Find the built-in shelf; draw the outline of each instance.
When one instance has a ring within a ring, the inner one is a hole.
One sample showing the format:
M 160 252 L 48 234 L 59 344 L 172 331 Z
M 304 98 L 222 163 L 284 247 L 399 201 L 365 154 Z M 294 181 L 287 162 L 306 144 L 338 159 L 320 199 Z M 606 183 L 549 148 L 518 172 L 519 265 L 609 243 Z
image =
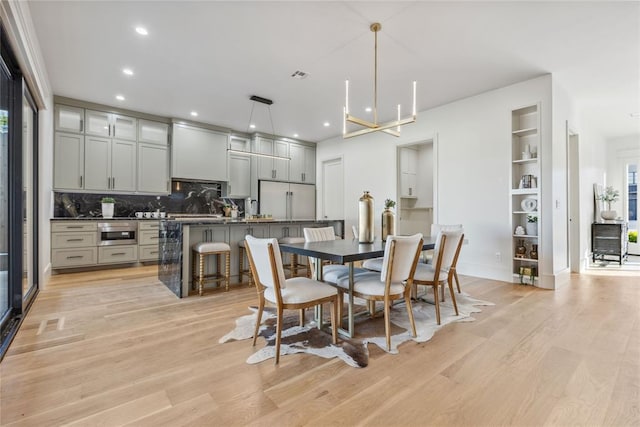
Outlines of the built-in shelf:
M 415 200 L 418 198 L 415 196 L 400 196 L 401 199 L 406 199 Z
M 432 210 L 432 207 L 401 207 L 402 210 L 413 210 L 415 211 L 420 210 L 424 210 L 429 211 L 427 210 Z
M 513 237 L 516 238 L 523 238 L 536 239 L 539 237 L 536 235 L 521 235 L 513 234 Z
M 513 257 L 514 261 L 530 262 L 537 263 L 538 263 L 538 260 L 536 259 L 525 258 L 521 258 Z M 523 237 L 521 236 L 516 236 L 519 237 Z M 530 236 L 533 237 L 537 237 L 535 236 Z
M 513 214 L 525 214 L 534 216 L 538 216 L 538 211 L 514 211 Z
M 512 195 L 533 195 L 538 194 L 538 188 L 528 188 L 524 189 L 511 189 Z
M 533 135 L 537 133 L 537 128 L 527 128 L 525 129 L 521 129 L 515 130 L 511 133 L 516 136 L 526 136 Z
M 513 160 L 513 163 L 516 164 L 527 164 L 536 163 L 538 160 L 537 156 L 536 158 L 524 159 Z

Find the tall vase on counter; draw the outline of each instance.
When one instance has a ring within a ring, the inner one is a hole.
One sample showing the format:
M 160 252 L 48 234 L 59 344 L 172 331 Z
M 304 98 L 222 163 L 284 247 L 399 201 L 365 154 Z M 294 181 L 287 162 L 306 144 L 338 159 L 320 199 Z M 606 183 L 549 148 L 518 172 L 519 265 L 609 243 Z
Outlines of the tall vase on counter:
M 358 239 L 360 243 L 372 243 L 374 240 L 374 198 L 370 195 L 369 191 L 364 191 L 364 194 L 359 199 L 359 220 Z
M 381 222 L 382 226 L 382 232 L 381 236 L 383 241 L 386 241 L 387 236 L 391 236 L 395 235 L 395 215 L 392 209 L 396 204 L 393 200 L 389 199 L 385 199 L 385 208 L 382 214 L 382 218 Z

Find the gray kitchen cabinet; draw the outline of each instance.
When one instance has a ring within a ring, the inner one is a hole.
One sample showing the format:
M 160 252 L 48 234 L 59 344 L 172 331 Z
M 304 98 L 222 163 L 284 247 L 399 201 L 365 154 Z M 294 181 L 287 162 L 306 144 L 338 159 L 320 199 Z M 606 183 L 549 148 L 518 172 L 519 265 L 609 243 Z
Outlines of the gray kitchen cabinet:
M 54 139 L 54 189 L 75 190 L 79 190 L 84 188 L 84 155 L 85 137 L 80 134 L 76 134 L 56 132 Z
M 143 119 L 138 119 L 138 143 L 145 143 L 163 145 L 167 146 L 169 138 L 169 125 L 166 123 L 157 122 Z
M 285 181 L 289 181 L 289 161 L 281 159 L 276 159 L 268 157 L 258 157 L 258 179 Z M 254 143 L 256 152 L 262 154 L 273 156 L 285 157 L 289 157 L 289 144 L 284 141 L 270 139 L 260 136 L 256 136 Z
M 138 221 L 138 257 L 139 261 L 156 261 L 160 258 L 159 251 L 159 221 Z
M 289 143 L 289 154 L 291 159 L 290 164 L 289 181 L 293 182 L 308 183 L 312 184 L 315 183 L 315 158 L 315 148 L 310 146 L 294 143 Z
M 417 150 L 410 148 L 402 148 L 400 151 L 400 181 L 401 197 L 411 197 L 409 198 L 417 197 L 417 160 L 418 154 Z
M 169 150 L 167 146 L 163 146 L 156 144 L 138 143 L 137 170 L 138 177 L 137 184 L 137 191 L 143 193 L 166 194 L 170 194 L 169 157 Z
M 85 137 L 85 169 L 86 175 L 84 189 L 91 190 L 132 192 L 136 190 L 136 142 L 98 137 L 89 135 Z
M 137 140 L 137 119 L 132 117 L 116 114 L 92 110 L 85 110 L 85 118 L 86 122 L 85 131 L 85 135 L 91 135 L 135 141 Z
M 55 130 L 65 132 L 80 133 L 84 133 L 84 120 L 85 110 L 82 108 L 56 104 L 54 107 L 54 122 Z
M 250 196 L 251 192 L 251 157 L 248 155 L 230 152 L 228 155 L 229 181 L 227 189 L 227 197 L 242 198 Z M 230 148 L 234 150 L 245 151 L 250 151 L 250 142 L 248 139 L 232 136 L 229 141 Z
M 227 152 L 229 136 L 228 134 L 207 129 L 181 124 L 173 124 L 172 162 L 172 177 L 176 178 L 215 181 L 228 181 L 227 164 Z

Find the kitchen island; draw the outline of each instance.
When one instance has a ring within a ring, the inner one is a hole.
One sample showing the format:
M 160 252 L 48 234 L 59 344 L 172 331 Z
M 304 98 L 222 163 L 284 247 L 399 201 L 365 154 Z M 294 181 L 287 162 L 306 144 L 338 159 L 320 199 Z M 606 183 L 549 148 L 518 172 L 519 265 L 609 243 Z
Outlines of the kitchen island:
M 303 228 L 333 226 L 338 236 L 344 237 L 344 220 L 326 220 L 322 221 L 310 220 L 245 219 L 214 218 L 204 217 L 190 217 L 186 218 L 168 218 L 160 221 L 160 260 L 158 270 L 159 279 L 164 284 L 176 295 L 180 298 L 190 296 L 192 269 L 191 249 L 193 245 L 202 242 L 224 242 L 229 244 L 231 248 L 231 284 L 238 283 L 238 244 L 249 234 L 260 238 L 303 237 Z M 206 267 L 210 272 L 214 267 L 213 260 L 209 260 Z M 287 262 L 286 257 L 283 262 Z

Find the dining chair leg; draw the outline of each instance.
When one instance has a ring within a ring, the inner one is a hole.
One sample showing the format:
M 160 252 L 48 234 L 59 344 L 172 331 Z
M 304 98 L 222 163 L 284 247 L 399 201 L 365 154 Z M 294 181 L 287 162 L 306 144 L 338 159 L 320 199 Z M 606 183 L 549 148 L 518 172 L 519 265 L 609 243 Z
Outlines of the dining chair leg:
M 340 328 L 342 325 L 343 307 L 344 303 L 344 293 L 339 290 L 338 291 L 338 303 L 337 312 L 338 320 L 337 324 Z
M 299 322 L 301 327 L 304 327 L 305 321 L 305 309 L 303 308 L 301 308 L 299 312 Z
M 441 324 L 440 313 L 439 297 L 438 292 L 438 286 L 434 286 L 433 291 L 434 289 L 434 297 L 436 316 L 438 326 L 439 325 Z
M 390 322 L 390 302 L 387 297 L 386 299 L 385 297 L 384 304 L 384 309 L 385 327 L 386 343 L 387 347 L 387 351 L 391 351 Z
M 453 283 L 451 279 L 450 281 L 449 279 L 448 284 L 449 289 L 456 315 L 459 315 L 457 304 L 455 297 L 455 294 L 453 288 Z
M 282 307 L 277 307 L 277 319 L 276 334 L 275 357 L 275 364 L 279 363 L 280 354 L 281 338 L 282 329 L 283 315 L 283 311 Z
M 332 332 L 332 336 L 333 344 L 337 344 L 337 331 L 339 323 L 338 318 L 338 312 L 339 298 L 337 294 L 334 302 L 331 303 L 332 307 L 331 308 L 332 320 L 331 324 Z
M 261 318 L 263 313 L 264 305 L 264 301 L 261 297 L 261 301 L 260 299 L 259 304 L 258 311 L 256 321 L 254 332 L 253 340 L 253 344 L 251 344 L 255 347 L 258 334 L 260 323 L 261 325 Z
M 370 315 L 372 319 L 375 318 L 375 301 L 373 300 L 369 300 L 368 303 L 368 309 L 370 313 Z
M 411 300 L 410 294 L 405 294 L 405 303 L 410 321 L 412 330 L 412 337 L 416 337 L 417 335 L 414 317 L 412 309 Z
M 454 277 L 456 282 L 458 293 L 462 293 L 461 292 L 460 284 L 457 272 L 457 270 L 454 270 Z

